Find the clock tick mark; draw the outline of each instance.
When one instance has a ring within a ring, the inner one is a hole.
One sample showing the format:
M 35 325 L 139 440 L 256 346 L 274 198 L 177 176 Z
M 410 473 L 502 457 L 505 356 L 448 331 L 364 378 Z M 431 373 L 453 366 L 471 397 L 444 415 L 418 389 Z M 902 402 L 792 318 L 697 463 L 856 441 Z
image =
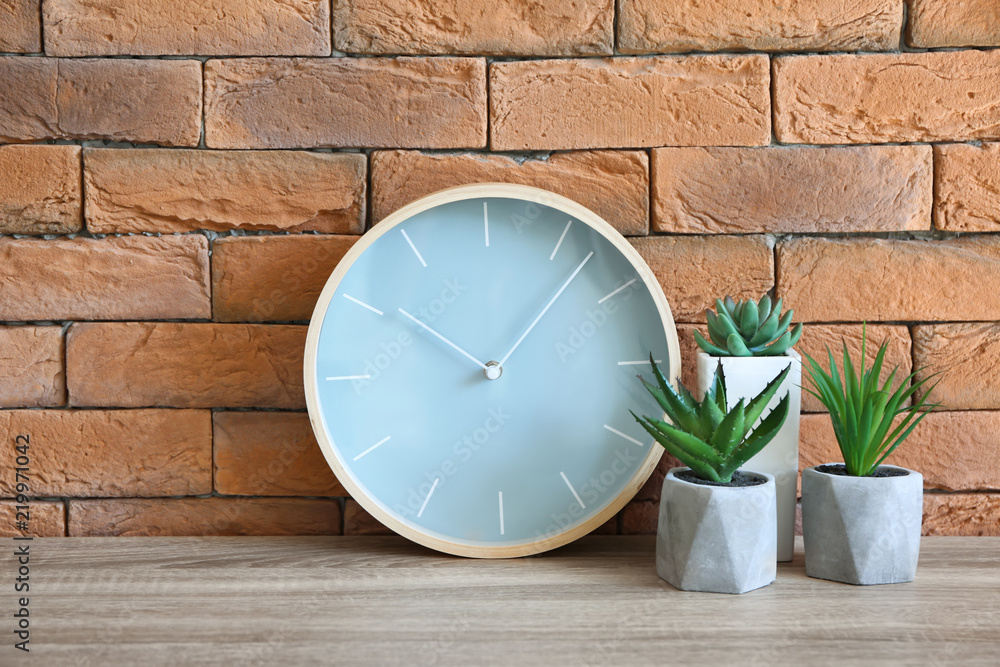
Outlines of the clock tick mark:
M 414 244 L 405 230 L 401 229 L 400 231 L 420 262 L 421 262 L 422 266 L 426 268 L 427 264 L 422 256 Z
M 627 288 L 637 281 L 636 277 L 632 279 L 620 287 L 614 290 L 602 298 L 598 300 L 598 304 L 601 304 Z
M 604 428 L 613 433 L 641 447 L 644 446 L 642 442 L 614 428 L 609 425 L 605 424 Z
M 484 201 L 483 204 L 484 217 L 485 239 L 485 246 L 489 248 L 489 234 L 488 217 L 487 202 Z
M 387 436 L 381 440 L 370 447 L 353 458 L 353 461 L 357 461 L 377 448 L 389 440 L 391 436 Z
M 331 376 L 324 378 L 328 381 L 353 380 L 370 379 L 371 375 L 366 374 L 364 375 L 335 376 Z
M 379 310 L 368 304 L 345 293 L 342 295 L 347 299 L 381 316 L 384 315 L 383 311 Z
M 436 478 L 432 486 L 424 500 L 416 516 L 419 518 L 421 517 L 427 504 L 435 490 L 441 478 Z
M 502 491 L 499 491 L 499 512 L 500 530 L 500 534 L 503 535 L 505 531 L 504 526 L 504 516 L 503 499 L 503 495 Z
M 586 509 L 586 507 L 581 498 L 564 473 L 565 472 L 560 471 L 560 475 L 572 493 L 577 502 L 580 504 L 581 508 Z
M 563 241 L 573 221 L 571 220 L 567 222 L 567 223 L 563 231 L 558 240 L 558 241 L 549 258 L 550 261 L 553 260 Z

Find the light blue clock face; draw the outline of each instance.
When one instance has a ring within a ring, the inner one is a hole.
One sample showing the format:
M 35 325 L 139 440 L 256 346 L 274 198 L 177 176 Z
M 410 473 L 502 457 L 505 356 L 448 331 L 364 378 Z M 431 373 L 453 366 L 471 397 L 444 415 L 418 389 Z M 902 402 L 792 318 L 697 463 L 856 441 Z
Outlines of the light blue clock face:
M 668 339 L 653 297 L 629 260 L 602 233 L 556 209 L 516 199 L 474 198 L 445 204 L 415 215 L 384 232 L 353 263 L 336 288 L 323 319 L 316 349 L 316 415 L 341 469 L 352 481 L 363 505 L 374 506 L 415 531 L 451 543 L 474 546 L 523 545 L 556 536 L 590 520 L 621 497 L 651 453 L 652 441 L 628 412 L 656 414 L 658 409 L 636 379 L 637 372 L 650 376 L 650 351 L 668 374 Z

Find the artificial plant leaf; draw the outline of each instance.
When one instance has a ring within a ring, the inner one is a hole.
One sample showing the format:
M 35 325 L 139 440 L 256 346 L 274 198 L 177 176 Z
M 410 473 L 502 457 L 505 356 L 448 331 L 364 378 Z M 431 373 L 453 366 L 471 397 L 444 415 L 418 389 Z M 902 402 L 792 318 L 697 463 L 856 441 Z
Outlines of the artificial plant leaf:
M 770 296 L 765 293 L 757 303 L 758 309 L 758 319 L 763 320 L 769 317 L 772 312 L 772 304 Z
M 705 310 L 706 315 L 707 327 L 710 339 L 715 346 L 724 347 L 725 345 L 726 336 L 722 334 L 720 329 L 721 325 L 719 321 L 719 316 L 709 308 Z M 696 329 L 695 333 L 698 333 Z
M 745 408 L 744 401 L 742 398 L 737 405 L 721 420 L 711 437 L 709 444 L 717 451 L 723 460 L 727 459 L 735 449 L 743 440 L 745 433 Z
M 803 332 L 803 323 L 799 322 L 792 330 L 791 333 L 791 337 L 789 347 L 793 347 L 800 339 Z M 790 315 L 793 311 L 789 311 Z
M 647 417 L 643 417 L 646 423 L 654 429 L 670 439 L 676 445 L 697 459 L 714 466 L 722 462 L 719 454 L 704 441 L 693 435 L 663 421 Z
M 724 307 L 722 310 L 717 312 L 716 324 L 718 328 L 718 333 L 723 340 L 728 339 L 728 336 L 739 333 L 734 316 L 727 311 Z M 717 299 L 716 304 L 717 309 L 720 307 L 721 303 Z
M 644 386 L 657 402 L 664 412 L 676 426 L 692 432 L 701 425 L 695 410 L 686 405 L 682 399 L 670 390 L 665 392 L 640 378 Z
M 752 354 L 746 345 L 742 336 L 738 334 L 731 334 L 727 340 L 727 347 L 730 355 L 744 357 L 752 356 Z
M 779 337 L 779 338 L 769 345 L 765 347 L 761 346 L 758 356 L 780 356 L 786 353 L 791 344 L 791 333 L 787 331 Z
M 764 447 L 772 441 L 784 424 L 790 410 L 790 400 L 787 394 L 761 422 L 734 453 L 732 458 L 738 461 L 737 468 L 761 451 Z
M 694 330 L 694 337 L 697 344 L 703 351 L 713 356 L 730 356 L 727 350 L 707 341 L 698 330 Z M 713 341 L 715 337 L 713 334 Z
M 760 326 L 756 333 L 749 341 L 749 346 L 751 347 L 763 345 L 773 340 L 777 335 L 779 330 L 778 326 L 780 314 L 776 307 Z
M 632 413 L 635 419 L 666 451 L 686 465 L 701 478 L 712 481 L 721 481 L 718 475 L 713 467 L 689 452 L 677 444 L 667 435 L 648 423 L 643 419 Z
M 762 392 L 749 401 L 746 408 L 746 430 L 752 428 L 790 373 L 792 366 L 790 362 L 789 365 L 767 384 Z
M 759 314 L 757 304 L 751 300 L 747 300 L 741 313 L 739 328 L 743 336 L 748 339 L 756 333 L 759 323 Z

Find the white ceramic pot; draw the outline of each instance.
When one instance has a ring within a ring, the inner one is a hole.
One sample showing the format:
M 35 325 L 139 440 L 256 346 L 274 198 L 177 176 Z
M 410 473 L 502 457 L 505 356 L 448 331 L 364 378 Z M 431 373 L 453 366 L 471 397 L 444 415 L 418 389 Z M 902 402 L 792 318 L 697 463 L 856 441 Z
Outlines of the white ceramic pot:
M 894 476 L 874 477 L 857 477 L 827 473 L 816 470 L 843 464 L 826 464 L 805 469 L 802 478 L 802 506 L 806 572 L 808 576 L 859 585 L 909 582 L 914 579 L 919 553 L 923 505 L 923 479 L 921 474 L 901 467 L 886 465 L 878 467 Z
M 739 594 L 765 586 L 773 582 L 776 576 L 776 559 L 775 484 L 772 475 L 743 471 L 745 475 L 758 477 L 758 483 L 746 486 L 708 485 L 685 480 L 682 474 L 691 472 L 686 466 L 670 469 L 664 480 L 661 493 L 656 552 L 657 574 L 681 590 Z
M 763 450 L 744 464 L 747 469 L 769 474 L 775 477 L 777 506 L 778 561 L 791 561 L 793 554 L 797 491 L 801 390 L 801 356 L 791 348 L 785 356 L 759 357 L 715 357 L 699 351 L 697 358 L 698 399 L 702 398 L 710 386 L 718 363 L 721 361 L 726 378 L 728 407 L 732 408 L 742 399 L 749 399 L 763 391 L 767 384 L 791 363 L 793 369 L 770 403 L 762 418 L 788 393 L 790 403 L 788 417 L 776 436 Z

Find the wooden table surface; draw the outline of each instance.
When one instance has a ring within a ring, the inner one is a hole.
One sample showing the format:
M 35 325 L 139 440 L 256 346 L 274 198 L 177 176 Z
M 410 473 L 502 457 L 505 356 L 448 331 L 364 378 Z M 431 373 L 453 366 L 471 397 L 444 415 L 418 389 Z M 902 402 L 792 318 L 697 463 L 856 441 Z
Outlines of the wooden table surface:
M 663 665 L 667 664 L 744 665 L 1000 665 L 1000 538 L 924 538 L 915 583 L 861 588 L 805 577 L 799 543 L 794 563 L 780 565 L 775 584 L 742 596 L 680 592 L 656 577 L 652 537 L 589 537 L 549 554 L 517 560 L 478 561 L 440 555 L 396 537 L 270 538 L 38 538 L 31 543 L 31 656 L 12 649 L 13 586 L 4 584 L 1 665 L 356 665 Z M 13 582 L 14 562 L 8 554 L 5 569 Z

